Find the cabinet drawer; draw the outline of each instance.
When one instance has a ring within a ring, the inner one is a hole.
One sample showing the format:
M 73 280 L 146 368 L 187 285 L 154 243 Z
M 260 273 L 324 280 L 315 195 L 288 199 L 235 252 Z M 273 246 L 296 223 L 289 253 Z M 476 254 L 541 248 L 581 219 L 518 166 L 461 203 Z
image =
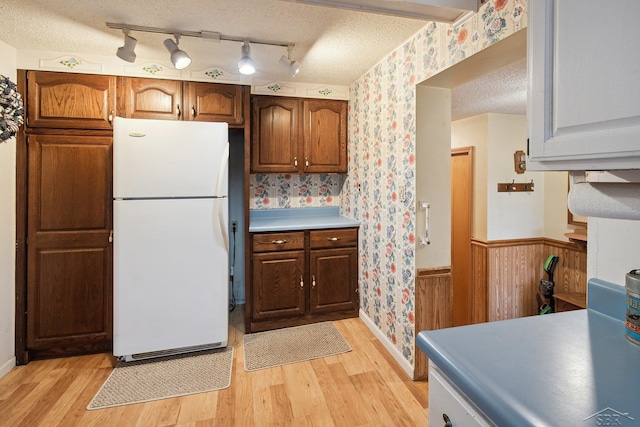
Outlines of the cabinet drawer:
M 310 246 L 312 249 L 325 248 L 342 247 L 357 246 L 358 232 L 357 228 L 345 228 L 343 229 L 336 229 L 324 230 L 310 231 Z
M 253 234 L 253 252 L 267 252 L 287 250 L 291 250 L 304 249 L 304 232 L 299 232 L 278 233 L 258 234 Z
M 431 365 L 429 373 L 429 417 L 430 425 L 445 425 L 448 420 L 452 426 L 468 426 L 489 427 L 494 425 L 482 415 L 464 396 L 459 393 L 440 372 Z

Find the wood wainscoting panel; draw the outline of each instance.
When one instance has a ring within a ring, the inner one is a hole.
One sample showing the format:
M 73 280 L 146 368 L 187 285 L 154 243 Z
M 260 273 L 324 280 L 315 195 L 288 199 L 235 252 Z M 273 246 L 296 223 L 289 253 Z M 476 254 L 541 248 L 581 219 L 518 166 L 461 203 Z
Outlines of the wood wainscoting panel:
M 540 239 L 522 239 L 518 240 L 489 242 L 488 247 L 488 293 L 489 301 L 488 321 L 502 320 L 533 315 L 537 313 L 537 306 L 536 295 L 542 270 L 542 257 L 544 242 Z
M 586 273 L 587 259 L 587 254 L 586 249 L 579 245 L 574 243 L 568 243 L 557 241 L 547 241 L 545 244 L 545 251 L 542 258 L 543 264 L 549 255 L 555 255 L 559 256 L 559 260 L 554 271 L 555 293 L 586 293 L 587 279 Z M 542 271 L 546 280 L 547 274 Z
M 451 267 L 443 267 L 441 268 L 419 269 L 417 273 L 416 281 L 415 314 L 415 328 L 416 334 L 421 331 L 426 330 L 432 330 L 446 328 L 452 326 L 452 303 L 451 280 Z M 426 356 L 416 345 L 415 349 L 414 380 L 423 380 L 427 378 L 428 370 L 428 361 Z
M 482 323 L 487 321 L 487 307 L 488 301 L 487 288 L 488 290 L 487 279 L 488 266 L 487 259 L 487 244 L 483 242 L 472 240 L 471 247 L 472 275 L 471 274 L 472 284 L 472 323 Z
M 560 257 L 559 261 L 554 272 L 555 292 L 586 292 L 586 251 L 578 245 L 545 238 L 532 238 L 487 242 L 487 295 L 487 321 L 503 320 L 539 314 L 539 305 L 536 297 L 539 291 L 540 279 L 548 279 L 547 275 L 542 266 L 549 255 L 554 254 Z M 480 271 L 482 267 L 477 265 L 474 258 L 474 271 Z M 476 242 L 474 247 L 480 246 L 480 242 Z

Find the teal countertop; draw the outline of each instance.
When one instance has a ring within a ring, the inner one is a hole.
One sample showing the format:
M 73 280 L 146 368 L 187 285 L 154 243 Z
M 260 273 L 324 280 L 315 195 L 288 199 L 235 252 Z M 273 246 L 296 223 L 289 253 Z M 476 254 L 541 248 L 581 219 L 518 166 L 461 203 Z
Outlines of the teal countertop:
M 417 345 L 428 357 L 485 416 L 498 426 L 586 426 L 607 425 L 640 426 L 640 347 L 626 339 L 624 319 L 626 306 L 624 287 L 592 278 L 588 290 L 589 300 L 588 309 L 537 316 L 431 331 L 421 331 L 417 337 Z
M 344 216 L 340 215 L 338 207 L 330 207 L 300 208 L 278 209 L 272 209 L 250 210 L 250 217 L 249 232 L 292 231 L 297 230 L 339 228 L 358 227 L 359 222 Z

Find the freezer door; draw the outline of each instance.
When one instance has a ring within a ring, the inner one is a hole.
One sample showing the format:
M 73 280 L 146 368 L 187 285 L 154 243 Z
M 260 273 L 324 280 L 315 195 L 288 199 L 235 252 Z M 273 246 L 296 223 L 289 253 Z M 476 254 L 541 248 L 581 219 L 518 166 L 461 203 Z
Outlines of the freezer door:
M 223 228 L 218 223 L 219 215 L 227 225 L 228 215 L 227 198 L 222 199 L 136 200 L 114 201 L 114 356 L 123 356 L 203 345 L 219 342 L 226 347 L 228 332 L 228 290 L 229 284 L 228 249 L 221 234 Z
M 116 118 L 114 119 L 113 168 L 113 186 L 114 198 L 142 198 L 228 196 L 228 127 L 226 123 L 201 122 L 180 122 L 161 120 Z

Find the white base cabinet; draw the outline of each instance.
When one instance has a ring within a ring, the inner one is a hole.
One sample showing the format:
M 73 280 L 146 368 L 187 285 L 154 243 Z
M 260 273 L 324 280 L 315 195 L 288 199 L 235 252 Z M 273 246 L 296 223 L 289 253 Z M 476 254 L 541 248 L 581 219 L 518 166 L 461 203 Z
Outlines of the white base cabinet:
M 640 169 L 640 57 L 637 53 L 640 36 L 640 0 L 616 0 L 604 3 L 596 0 L 529 0 L 528 9 L 529 125 L 528 170 L 597 170 Z
M 455 388 L 447 378 L 434 364 L 430 362 L 429 375 L 429 427 L 435 427 L 442 426 L 446 427 L 479 426 L 488 427 L 494 425 L 483 416 L 468 399 Z

